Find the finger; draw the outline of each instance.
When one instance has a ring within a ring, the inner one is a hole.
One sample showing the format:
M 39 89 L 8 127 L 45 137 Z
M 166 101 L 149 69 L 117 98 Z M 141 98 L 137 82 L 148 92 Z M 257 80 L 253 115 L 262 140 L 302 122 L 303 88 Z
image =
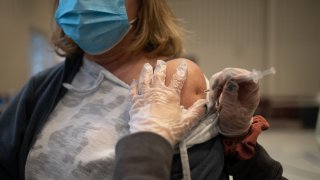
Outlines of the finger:
M 216 88 L 213 90 L 209 91 L 209 96 L 208 94 L 209 98 L 208 96 L 209 100 L 209 104 L 208 105 L 209 111 L 216 112 L 217 109 L 219 105 L 219 98 L 221 94 L 222 90 L 222 88 L 218 87 L 220 88 Z
M 143 96 L 134 96 L 131 101 L 130 113 L 135 112 L 140 110 L 140 108 L 144 106 L 144 100 Z
M 222 71 L 221 71 L 217 73 L 215 73 L 215 74 L 211 76 L 210 81 L 210 90 L 211 88 L 210 93 L 211 91 L 210 96 L 210 97 L 213 102 L 216 102 L 219 98 L 223 88 L 226 82 L 223 76 Z
M 145 91 L 149 88 L 150 88 L 150 86 L 153 76 L 153 70 L 152 66 L 148 63 L 145 63 L 141 71 L 139 80 L 138 89 L 138 94 L 144 94 Z
M 214 88 L 218 87 L 220 81 L 221 81 L 220 79 L 222 78 L 221 74 L 223 73 L 221 72 L 217 72 L 219 73 L 214 73 L 216 74 L 212 75 L 209 81 L 210 87 L 212 89 L 216 89 Z
M 224 87 L 224 88 L 221 94 L 220 103 L 223 107 L 226 104 L 230 105 L 235 104 L 237 103 L 238 99 L 238 93 L 239 87 L 237 83 L 233 81 L 228 81 Z
M 195 116 L 199 117 L 204 114 L 205 110 L 205 108 L 206 100 L 204 99 L 198 99 L 197 101 L 192 104 L 193 105 L 189 107 L 187 111 L 186 115 Z
M 132 80 L 130 87 L 130 94 L 133 99 L 138 93 L 138 86 L 136 80 L 134 80 L 136 79 Z
M 239 86 L 239 90 L 238 94 L 239 102 L 244 106 L 250 109 L 254 109 L 258 106 L 260 99 L 259 89 L 259 85 L 253 82 L 248 82 L 244 83 L 240 83 Z
M 154 71 L 153 82 L 152 81 L 153 86 L 157 86 L 166 84 L 165 83 L 166 73 L 166 63 L 164 61 L 160 60 L 158 60 Z
M 214 102 L 218 101 L 219 98 L 223 90 L 223 86 L 217 86 L 216 88 L 212 90 L 212 96 L 211 97 Z
M 252 73 L 249 71 L 245 69 L 237 68 L 225 68 L 223 71 L 223 80 L 224 78 L 226 82 L 227 81 L 232 80 L 238 83 L 244 82 L 252 80 Z
M 243 99 L 252 97 L 260 95 L 259 94 L 259 85 L 253 82 L 247 82 L 245 83 L 240 83 L 239 86 L 239 98 L 243 98 Z
M 202 115 L 204 115 L 206 109 L 205 104 L 206 104 L 206 100 L 204 99 L 198 99 L 193 105 L 188 108 L 185 112 L 183 116 L 184 118 L 182 119 L 186 122 L 184 123 L 188 123 L 188 127 L 191 129 L 192 128 L 197 124 L 200 119 Z
M 179 95 L 181 91 L 181 90 L 186 79 L 187 71 L 187 65 L 185 60 L 182 60 L 178 66 L 176 71 L 174 75 L 173 74 L 172 79 L 169 85 L 169 88 L 171 88 L 175 90 Z

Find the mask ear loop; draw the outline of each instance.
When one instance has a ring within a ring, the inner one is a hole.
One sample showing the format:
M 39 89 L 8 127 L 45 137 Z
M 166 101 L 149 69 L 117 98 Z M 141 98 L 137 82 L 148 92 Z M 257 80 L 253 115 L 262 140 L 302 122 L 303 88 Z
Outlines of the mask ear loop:
M 138 17 L 135 18 L 129 21 L 129 23 L 131 26 L 137 21 Z

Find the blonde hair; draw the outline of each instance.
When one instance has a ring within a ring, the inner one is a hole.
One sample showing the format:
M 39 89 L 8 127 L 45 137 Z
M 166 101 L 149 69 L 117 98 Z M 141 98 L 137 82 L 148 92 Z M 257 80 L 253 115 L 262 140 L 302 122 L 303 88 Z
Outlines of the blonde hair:
M 137 52 L 142 51 L 146 53 L 152 57 L 158 57 L 163 56 L 168 57 L 179 56 L 182 52 L 182 36 L 183 32 L 182 28 L 178 26 L 178 21 L 173 14 L 166 0 L 141 0 L 140 5 L 140 9 L 137 21 L 133 24 L 133 31 L 135 35 L 133 40 L 129 46 L 127 50 L 130 52 Z M 84 53 L 73 40 L 66 36 L 63 31 L 59 26 L 55 25 L 55 30 L 52 35 L 52 41 L 55 47 L 57 54 L 61 56 L 68 56 L 80 55 Z M 54 9 L 55 11 L 58 5 L 58 0 L 54 0 Z

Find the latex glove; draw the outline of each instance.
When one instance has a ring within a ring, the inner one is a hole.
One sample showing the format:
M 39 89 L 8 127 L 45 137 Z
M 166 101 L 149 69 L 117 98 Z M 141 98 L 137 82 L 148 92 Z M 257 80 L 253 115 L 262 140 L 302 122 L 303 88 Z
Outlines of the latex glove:
M 177 70 L 168 86 L 165 85 L 166 69 L 166 63 L 163 61 L 158 61 L 154 71 L 154 73 L 151 64 L 145 64 L 140 75 L 139 84 L 133 83 L 132 88 L 132 106 L 130 110 L 130 119 L 129 124 L 131 133 L 146 131 L 152 132 L 161 135 L 173 145 L 174 145 L 183 139 L 204 113 L 205 109 L 205 100 L 203 99 L 197 101 L 188 109 L 184 109 L 180 104 L 180 93 L 186 78 L 187 70 L 187 65 L 184 60 L 177 68 Z
M 227 68 L 213 75 L 210 79 L 210 88 L 209 97 L 210 101 L 209 105 L 213 110 L 217 110 L 219 113 L 219 123 L 220 133 L 229 137 L 245 135 L 250 127 L 252 121 L 252 117 L 258 105 L 260 100 L 259 89 L 259 85 L 252 80 L 252 72 L 248 71 L 244 69 L 236 68 Z

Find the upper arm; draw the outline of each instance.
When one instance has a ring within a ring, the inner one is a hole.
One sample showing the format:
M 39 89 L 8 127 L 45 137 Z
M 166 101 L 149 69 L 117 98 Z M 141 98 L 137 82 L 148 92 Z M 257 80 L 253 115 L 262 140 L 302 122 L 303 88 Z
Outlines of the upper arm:
M 196 100 L 201 99 L 205 99 L 206 95 L 205 93 L 206 87 L 206 83 L 203 72 L 202 71 L 198 65 L 191 61 L 186 59 L 183 59 L 186 61 L 188 68 L 187 73 L 187 77 L 182 89 L 181 94 L 181 105 L 182 105 L 186 108 L 190 107 Z M 166 84 L 167 86 L 170 82 L 173 75 L 176 71 L 176 69 L 182 59 L 173 59 L 175 60 L 168 61 L 167 64 L 166 80 Z

